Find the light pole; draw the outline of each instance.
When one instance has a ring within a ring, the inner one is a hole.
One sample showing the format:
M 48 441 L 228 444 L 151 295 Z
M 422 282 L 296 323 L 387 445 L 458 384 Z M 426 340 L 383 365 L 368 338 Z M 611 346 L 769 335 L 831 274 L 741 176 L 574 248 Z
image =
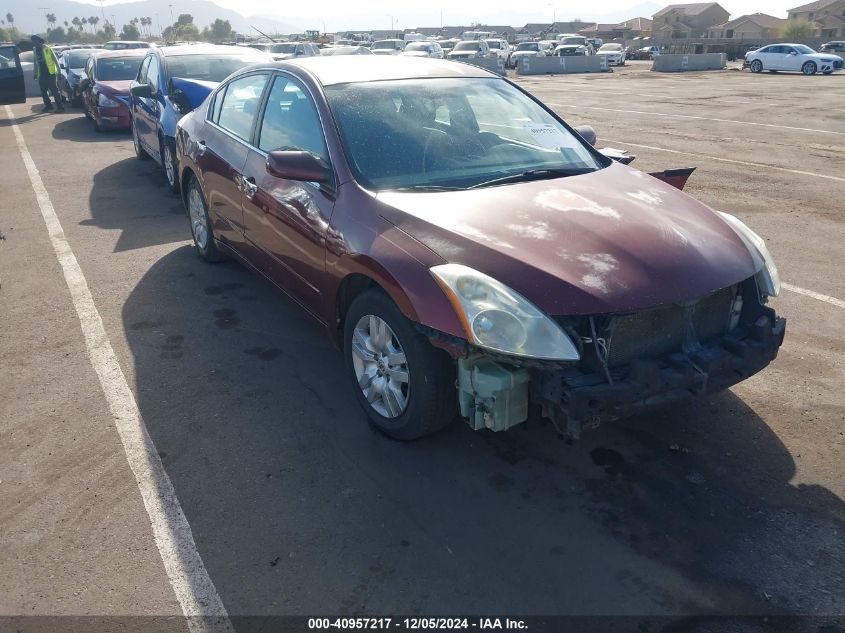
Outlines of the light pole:
M 390 24 L 391 24 L 390 28 L 391 34 L 393 33 L 394 29 L 394 18 L 392 14 L 386 14 L 390 19 Z
M 173 17 L 173 5 L 171 4 L 169 4 L 171 19 L 171 24 L 174 24 L 175 22 L 174 18 Z

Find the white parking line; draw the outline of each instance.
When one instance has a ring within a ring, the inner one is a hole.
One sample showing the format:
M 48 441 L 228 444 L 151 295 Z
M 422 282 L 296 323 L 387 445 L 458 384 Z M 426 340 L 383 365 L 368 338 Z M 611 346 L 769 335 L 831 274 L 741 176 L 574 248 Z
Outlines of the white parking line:
M 837 307 L 845 309 L 845 301 L 836 298 L 831 296 L 822 294 L 786 283 L 781 283 L 781 287 L 786 290 L 812 298 L 821 301 L 828 303 Z
M 57 258 L 61 266 L 83 333 L 89 357 L 98 377 L 149 517 L 154 538 L 172 588 L 193 633 L 205 632 L 230 633 L 234 631 L 222 601 L 202 562 L 185 515 L 142 418 L 133 394 L 128 385 L 106 332 L 83 273 L 68 241 L 11 108 L 5 105 L 6 115 L 11 124 L 19 150 Z
M 725 158 L 702 154 L 664 148 L 627 142 L 622 140 L 604 139 L 606 142 L 616 144 L 681 155 L 703 158 L 709 160 L 770 170 L 780 171 L 794 174 L 819 178 L 841 182 L 845 182 L 845 177 L 842 177 L 774 166 L 766 164 Z
M 592 110 L 660 117 L 699 120 L 762 127 L 781 129 L 795 131 L 810 132 L 834 135 L 840 135 L 845 136 L 845 132 L 779 125 L 775 124 L 713 118 L 691 115 L 674 114 L 645 111 L 619 109 L 547 102 L 548 105 L 575 110 Z

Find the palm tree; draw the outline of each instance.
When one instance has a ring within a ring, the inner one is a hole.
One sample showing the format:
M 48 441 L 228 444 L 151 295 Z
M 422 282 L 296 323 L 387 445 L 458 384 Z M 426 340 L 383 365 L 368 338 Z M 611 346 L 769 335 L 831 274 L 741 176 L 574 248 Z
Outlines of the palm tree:
M 50 30 L 57 19 L 55 14 L 51 13 L 47 13 L 45 16 L 48 23 L 48 30 Z
M 96 33 L 96 29 L 97 25 L 100 20 L 100 18 L 96 16 L 93 16 L 88 18 L 88 22 L 92 25 L 92 33 Z
M 6 14 L 6 20 L 11 27 L 14 23 L 14 18 L 13 14 L 9 12 L 9 13 Z

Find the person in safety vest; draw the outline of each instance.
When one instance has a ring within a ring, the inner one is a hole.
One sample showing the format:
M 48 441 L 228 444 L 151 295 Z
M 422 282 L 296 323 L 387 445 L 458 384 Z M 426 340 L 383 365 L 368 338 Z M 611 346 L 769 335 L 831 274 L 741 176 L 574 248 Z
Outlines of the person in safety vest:
M 30 37 L 34 45 L 34 69 L 35 77 L 38 81 L 44 105 L 43 112 L 48 112 L 54 110 L 48 92 L 52 94 L 58 112 L 64 112 L 64 108 L 57 85 L 58 61 L 55 54 L 50 47 L 45 45 L 45 40 L 36 34 Z

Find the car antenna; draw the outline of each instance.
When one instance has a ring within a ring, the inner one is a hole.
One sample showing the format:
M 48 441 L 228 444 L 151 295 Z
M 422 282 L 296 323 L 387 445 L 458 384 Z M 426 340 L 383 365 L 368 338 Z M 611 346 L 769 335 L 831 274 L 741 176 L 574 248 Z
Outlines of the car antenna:
M 279 42 L 275 39 L 264 33 L 261 30 L 251 25 L 249 26 L 260 34 L 268 39 L 272 42 L 274 43 L 278 43 Z

